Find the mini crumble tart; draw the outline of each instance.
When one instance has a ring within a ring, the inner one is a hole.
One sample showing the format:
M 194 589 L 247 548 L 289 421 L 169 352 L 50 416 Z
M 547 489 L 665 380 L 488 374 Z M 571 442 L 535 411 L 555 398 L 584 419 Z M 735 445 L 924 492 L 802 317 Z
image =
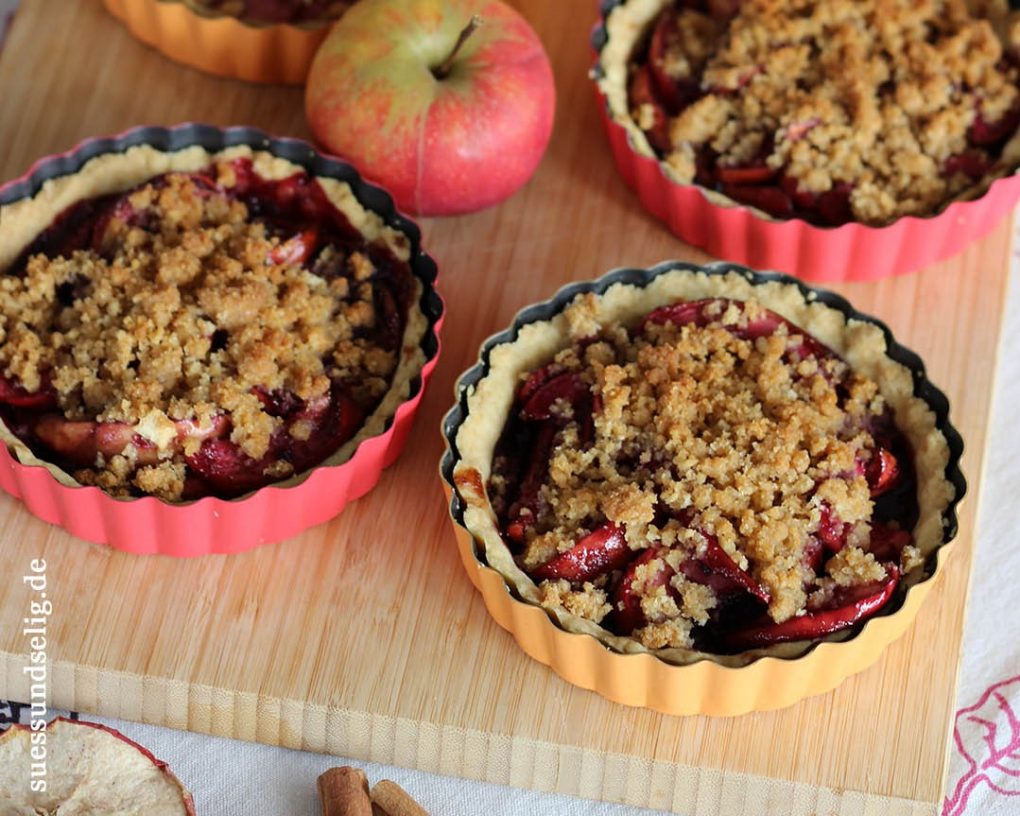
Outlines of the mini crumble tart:
M 64 485 L 95 485 L 114 497 L 153 496 L 172 503 L 212 496 L 230 500 L 269 484 L 298 485 L 314 467 L 346 462 L 363 439 L 382 433 L 421 372 L 424 358 L 420 344 L 428 322 L 419 307 L 423 285 L 411 273 L 409 239 L 360 204 L 346 182 L 311 176 L 298 165 L 242 145 L 213 154 L 198 146 L 170 153 L 138 146 L 92 159 L 77 173 L 48 181 L 39 194 L 3 207 L 0 249 L 0 437 L 24 465 L 43 465 Z
M 658 159 L 666 176 L 677 184 L 696 184 L 720 202 L 739 202 L 777 219 L 799 218 L 816 225 L 833 226 L 851 222 L 881 227 L 905 216 L 932 216 L 953 201 L 973 199 L 985 192 L 994 180 L 1014 172 L 1020 160 L 1017 128 L 1020 123 L 1020 23 L 1003 2 L 969 3 L 964 0 L 708 0 L 626 0 L 611 10 L 606 22 L 608 40 L 602 52 L 600 86 L 607 99 L 611 118 L 626 127 L 635 150 Z
M 492 348 L 486 374 L 467 395 L 466 415 L 455 439 L 454 485 L 465 506 L 463 519 L 487 564 L 498 571 L 523 601 L 542 607 L 568 632 L 592 635 L 619 653 L 651 652 L 673 664 L 688 664 L 707 657 L 726 666 L 741 666 L 763 655 L 796 657 L 820 639 L 840 640 L 926 577 L 924 562 L 945 540 L 944 515 L 957 494 L 946 474 L 951 452 L 930 407 L 916 395 L 911 370 L 889 358 L 879 326 L 847 318 L 791 282 L 754 283 L 736 272 L 709 275 L 676 269 L 659 275 L 644 287 L 616 283 L 601 295 L 581 294 L 551 320 L 525 324 L 513 340 Z
M 215 75 L 259 83 L 303 85 L 313 58 L 331 26 L 356 0 L 101 0 L 107 10 L 125 25 L 137 39 L 157 49 L 170 59 Z

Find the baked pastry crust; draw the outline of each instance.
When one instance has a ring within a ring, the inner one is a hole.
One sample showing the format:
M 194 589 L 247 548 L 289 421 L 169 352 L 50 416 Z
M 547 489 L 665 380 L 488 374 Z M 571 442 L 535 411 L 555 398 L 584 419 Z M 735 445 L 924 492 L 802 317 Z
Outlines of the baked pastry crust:
M 192 173 L 205 169 L 215 162 L 229 162 L 240 159 L 250 160 L 255 174 L 267 181 L 278 181 L 306 171 L 302 167 L 264 151 L 256 151 L 246 146 L 232 147 L 214 154 L 198 146 L 167 153 L 144 145 L 131 148 L 123 153 L 102 155 L 88 162 L 76 174 L 48 180 L 34 197 L 17 201 L 0 209 L 0 271 L 8 268 L 42 231 L 69 207 L 79 201 L 126 191 L 165 173 Z M 412 380 L 421 373 L 425 357 L 421 344 L 428 322 L 419 305 L 423 289 L 422 283 L 411 276 L 412 285 L 403 335 L 395 368 L 387 389 L 355 435 L 315 467 L 339 465 L 350 459 L 360 442 L 383 432 L 399 406 L 409 396 Z M 363 237 L 366 243 L 384 247 L 400 261 L 409 261 L 410 245 L 406 235 L 386 225 L 379 215 L 364 208 L 356 198 L 349 185 L 336 179 L 317 177 L 317 181 L 330 202 Z M 62 484 L 73 487 L 80 484 L 68 473 L 52 463 L 38 458 L 10 429 L 0 422 L 0 437 L 22 464 L 43 466 Z M 278 488 L 299 485 L 312 472 L 313 468 L 272 484 Z
M 755 285 L 739 274 L 711 275 L 680 270 L 663 273 L 645 287 L 616 283 L 595 301 L 594 318 L 603 325 L 635 323 L 654 308 L 677 301 L 708 298 L 753 299 L 785 318 L 839 354 L 854 371 L 875 381 L 895 416 L 897 426 L 913 448 L 919 516 L 912 534 L 922 562 L 944 542 L 943 514 L 956 493 L 944 474 L 950 457 L 947 440 L 936 426 L 936 418 L 928 406 L 913 394 L 913 378 L 909 370 L 887 356 L 884 336 L 877 326 L 863 321 L 847 320 L 839 310 L 807 298 L 795 284 L 772 282 Z M 539 366 L 573 343 L 572 337 L 586 332 L 570 328 L 581 312 L 567 308 L 548 321 L 526 324 L 513 341 L 491 349 L 488 372 L 467 395 L 467 414 L 455 440 L 460 457 L 453 470 L 458 491 L 465 504 L 464 523 L 479 544 L 486 562 L 502 575 L 520 598 L 538 607 L 547 594 L 520 569 L 500 535 L 499 523 L 483 488 L 491 476 L 494 451 L 507 419 L 521 375 Z M 652 652 L 670 663 L 685 664 L 706 658 L 730 667 L 744 665 L 763 655 L 794 657 L 804 653 L 814 641 L 798 641 L 722 656 L 684 648 L 664 648 Z M 618 652 L 629 653 L 650 651 L 634 638 L 619 636 L 566 609 L 551 604 L 547 611 L 566 631 L 591 635 Z M 925 577 L 925 567 L 919 562 L 902 577 L 904 590 Z M 824 639 L 841 640 L 850 634 L 846 630 Z
M 660 156 L 653 147 L 646 132 L 635 119 L 628 88 L 634 55 L 640 52 L 661 13 L 674 4 L 674 0 L 626 0 L 612 7 L 605 19 L 606 40 L 600 51 L 596 82 L 605 97 L 609 118 L 625 129 L 630 147 L 639 155 L 656 160 L 665 178 L 675 184 L 696 187 L 713 204 L 725 207 L 745 206 L 767 221 L 787 221 L 765 210 L 765 196 L 754 196 L 738 199 L 736 189 L 731 197 L 710 186 L 693 181 L 693 158 L 676 152 L 669 156 Z M 936 216 L 954 202 L 967 201 L 981 197 L 995 180 L 1013 174 L 1020 165 L 1020 135 L 1019 131 L 1003 145 L 1000 157 L 982 174 L 960 185 L 959 176 L 949 197 L 936 198 L 938 204 L 930 209 L 922 200 L 906 202 L 913 194 L 897 194 L 902 200 L 868 182 L 868 190 L 853 191 L 855 215 L 840 215 L 836 220 L 821 219 L 821 223 L 829 225 L 854 221 L 872 226 L 885 226 L 903 215 Z M 784 144 L 773 153 L 771 164 L 799 150 L 804 178 L 799 179 L 803 196 L 823 195 L 830 189 L 822 160 L 814 153 L 807 155 L 807 144 Z M 987 19 L 999 40 L 1015 48 L 1020 28 L 1011 21 L 1006 3 L 1001 0 L 968 3 L 975 13 Z M 909 172 L 926 172 L 937 165 L 926 155 L 905 155 L 904 161 L 926 165 L 919 171 L 916 166 Z M 692 119 L 701 129 L 718 109 L 695 116 L 691 105 Z M 704 96 L 700 102 L 729 102 L 724 94 Z M 752 183 L 751 193 L 774 189 L 768 185 L 757 189 Z M 788 218 L 803 218 L 803 211 L 799 209 Z M 781 200 L 787 197 L 775 186 Z M 675 129 L 680 123 L 679 118 L 672 123 Z M 918 187 L 911 181 L 910 190 Z

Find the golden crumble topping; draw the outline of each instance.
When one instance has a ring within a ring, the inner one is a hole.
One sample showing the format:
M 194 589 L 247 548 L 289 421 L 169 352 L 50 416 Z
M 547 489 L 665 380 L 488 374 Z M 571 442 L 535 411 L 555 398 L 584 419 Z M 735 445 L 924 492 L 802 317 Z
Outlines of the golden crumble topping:
M 671 116 L 656 145 L 680 181 L 706 184 L 780 217 L 817 211 L 825 224 L 849 219 L 877 225 L 902 216 L 930 214 L 969 188 L 990 170 L 1004 141 L 1017 129 L 1019 71 L 989 21 L 972 14 L 965 0 L 741 0 L 732 19 L 717 19 L 690 8 L 668 9 L 656 33 L 647 69 L 660 76 L 660 99 Z M 654 104 L 646 95 L 631 96 L 631 116 L 642 129 L 652 132 L 657 123 Z M 716 166 L 714 176 L 699 170 L 698 155 Z M 767 195 L 745 189 L 764 182 L 774 189 Z M 755 168 L 754 174 L 727 172 L 727 168 Z M 676 84 L 662 96 L 661 85 Z M 828 205 L 817 200 L 830 193 Z
M 67 253 L 30 253 L 21 270 L 0 276 L 0 375 L 29 392 L 53 392 L 56 413 L 33 419 L 35 436 L 82 467 L 73 473 L 79 482 L 98 485 L 118 496 L 143 492 L 172 500 L 185 497 L 190 468 L 185 459 L 197 455 L 207 439 L 229 441 L 244 467 L 260 469 L 254 477 L 272 481 L 290 475 L 295 467 L 280 434 L 298 444 L 323 433 L 325 409 L 337 388 L 343 388 L 347 418 L 368 409 L 383 396 L 396 366 L 399 346 L 380 338 L 388 337 L 376 305 L 375 266 L 367 251 L 328 243 L 310 260 L 306 233 L 293 234 L 253 213 L 244 199 L 230 191 L 237 179 L 232 165 L 213 167 L 219 185 L 203 175 L 171 173 L 144 184 L 94 214 L 92 241 Z
M 680 304 L 652 313 L 638 326 L 593 327 L 593 297 L 575 304 L 565 318 L 578 342 L 560 352 L 547 367 L 521 375 L 517 412 L 497 449 L 488 494 L 524 569 L 537 577 L 544 604 L 623 629 L 649 648 L 691 647 L 697 630 L 730 607 L 739 589 L 744 602 L 759 602 L 769 621 L 778 625 L 805 614 L 811 597 L 832 600 L 836 588 L 870 587 L 891 578 L 883 562 L 900 563 L 900 553 L 888 551 L 899 530 L 873 535 L 876 482 L 884 491 L 893 478 L 877 451 L 889 443 L 891 419 L 875 383 L 851 370 L 842 359 L 754 301 L 711 300 Z M 527 425 L 538 422 L 555 432 L 543 450 L 542 431 L 528 437 Z M 529 441 L 532 460 L 514 463 Z
M 543 606 L 549 608 L 561 608 L 574 615 L 593 621 L 601 621 L 610 610 L 605 591 L 586 581 L 578 591 L 573 590 L 569 582 L 563 579 L 543 582 L 540 588 L 540 601 Z

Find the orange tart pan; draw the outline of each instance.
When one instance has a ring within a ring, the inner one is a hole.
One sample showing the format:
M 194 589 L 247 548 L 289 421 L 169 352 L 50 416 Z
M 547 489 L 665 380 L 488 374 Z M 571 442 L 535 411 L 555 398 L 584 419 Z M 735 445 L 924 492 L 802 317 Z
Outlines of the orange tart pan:
M 381 433 L 364 439 L 345 463 L 313 467 L 305 478 L 292 486 L 266 486 L 234 500 L 206 497 L 190 502 L 171 503 L 153 497 L 117 498 L 95 487 L 63 484 L 42 464 L 23 465 L 12 450 L 0 442 L 0 489 L 21 500 L 32 514 L 81 538 L 132 553 L 188 557 L 219 553 L 234 553 L 293 537 L 338 515 L 348 503 L 371 491 L 383 472 L 400 454 L 439 354 L 439 331 L 444 318 L 444 305 L 435 287 L 438 272 L 434 260 L 422 250 L 419 227 L 396 211 L 392 198 L 382 189 L 364 181 L 349 163 L 324 156 L 304 141 L 272 137 L 256 129 L 242 127 L 222 128 L 188 123 L 174 128 L 140 127 L 113 137 L 86 140 L 66 153 L 42 158 L 23 176 L 0 187 L 0 207 L 46 192 L 48 180 L 76 173 L 92 159 L 143 144 L 168 153 L 199 145 L 211 154 L 239 144 L 267 152 L 305 168 L 312 176 L 338 179 L 349 184 L 356 198 L 366 209 L 381 216 L 386 225 L 404 234 L 410 242 L 409 266 L 422 291 L 418 305 L 427 322 L 420 344 L 423 362 L 420 372 L 410 380 L 409 391 Z
M 332 21 L 303 24 L 255 24 L 227 15 L 211 13 L 201 14 L 187 6 L 182 0 L 102 0 L 108 11 L 125 25 L 135 37 L 158 50 L 171 59 L 214 75 L 260 83 L 303 84 L 316 51 L 328 32 Z
M 904 216 L 882 227 L 852 222 L 833 227 L 819 226 L 796 217 L 780 220 L 695 184 L 682 184 L 668 177 L 647 143 L 638 148 L 636 140 L 646 141 L 615 118 L 601 84 L 606 74 L 601 58 L 610 38 L 605 21 L 626 0 L 603 0 L 601 21 L 592 34 L 592 44 L 598 56 L 590 75 L 596 84 L 600 113 L 619 174 L 637 194 L 643 207 L 682 240 L 714 256 L 757 268 L 778 270 L 813 282 L 866 281 L 912 272 L 955 255 L 998 225 L 1020 200 L 1020 175 L 1007 175 L 995 181 L 982 195 L 970 200 L 957 200 L 928 217 Z
M 958 530 L 956 509 L 967 487 L 959 466 L 964 443 L 949 421 L 949 404 L 944 394 L 928 381 L 921 359 L 895 341 L 887 327 L 876 319 L 857 312 L 840 295 L 806 286 L 792 277 L 776 273 L 759 273 L 727 262 L 700 266 L 670 261 L 650 269 L 618 269 L 595 281 L 570 283 L 550 299 L 521 310 L 508 329 L 484 341 L 478 362 L 461 376 L 456 387 L 456 404 L 443 419 L 442 432 L 447 446 L 439 467 L 463 567 L 495 621 L 510 633 L 525 652 L 574 685 L 594 691 L 613 701 L 676 715 L 732 716 L 787 707 L 807 697 L 825 693 L 877 661 L 884 649 L 908 629 L 945 568 L 947 551 Z M 885 339 L 887 356 L 910 371 L 916 397 L 925 402 L 935 416 L 935 426 L 948 443 L 949 455 L 944 475 L 954 494 L 942 515 L 943 541 L 925 558 L 920 579 L 905 589 L 901 586 L 891 601 L 875 615 L 852 628 L 813 643 L 794 657 L 750 654 L 744 664 L 725 665 L 710 655 L 689 663 L 673 663 L 648 650 L 620 653 L 590 634 L 569 632 L 543 607 L 523 599 L 512 584 L 486 562 L 484 544 L 465 526 L 466 494 L 478 494 L 479 485 L 458 484 L 454 477 L 459 458 L 457 435 L 468 414 L 469 397 L 488 374 L 494 349 L 517 340 L 523 326 L 552 319 L 581 293 L 602 294 L 617 283 L 645 287 L 661 275 L 679 270 L 711 276 L 740 274 L 755 286 L 770 282 L 796 285 L 809 300 L 816 300 L 841 312 L 848 319 L 877 325 Z

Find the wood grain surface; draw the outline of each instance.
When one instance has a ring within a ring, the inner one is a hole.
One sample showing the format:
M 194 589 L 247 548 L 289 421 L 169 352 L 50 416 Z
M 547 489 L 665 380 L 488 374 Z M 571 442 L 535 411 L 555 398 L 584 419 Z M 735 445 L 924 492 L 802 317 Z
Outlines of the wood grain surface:
M 922 353 L 934 382 L 946 390 L 968 447 L 964 463 L 971 490 L 962 512 L 962 533 L 945 578 L 911 630 L 878 664 L 830 694 L 779 712 L 724 720 L 670 717 L 616 705 L 567 684 L 527 656 L 491 621 L 460 567 L 437 475 L 440 419 L 451 403 L 454 380 L 474 360 L 480 340 L 507 324 L 517 310 L 571 280 L 591 278 L 617 265 L 646 265 L 669 258 L 704 259 L 647 216 L 613 170 L 587 74 L 593 4 L 587 0 L 515 0 L 539 31 L 554 60 L 560 103 L 553 142 L 535 179 L 509 203 L 474 216 L 423 223 L 427 246 L 441 264 L 441 286 L 449 308 L 443 355 L 405 454 L 371 493 L 332 522 L 291 541 L 240 555 L 187 561 L 133 557 L 81 542 L 31 517 L 15 499 L 0 498 L 0 697 L 27 698 L 27 640 L 20 631 L 31 593 L 19 580 L 33 558 L 46 558 L 54 610 L 48 627 L 53 705 L 180 728 L 707 816 L 777 814 L 935 814 L 942 795 L 983 450 L 1010 245 L 1008 224 L 958 258 L 913 276 L 839 288 L 857 307 L 885 319 L 903 343 Z M 43 154 L 66 149 L 81 139 L 141 124 L 171 124 L 186 120 L 257 125 L 279 134 L 307 136 L 300 90 L 249 86 L 180 68 L 134 40 L 92 0 L 25 0 L 0 62 L 0 180 L 12 179 Z

